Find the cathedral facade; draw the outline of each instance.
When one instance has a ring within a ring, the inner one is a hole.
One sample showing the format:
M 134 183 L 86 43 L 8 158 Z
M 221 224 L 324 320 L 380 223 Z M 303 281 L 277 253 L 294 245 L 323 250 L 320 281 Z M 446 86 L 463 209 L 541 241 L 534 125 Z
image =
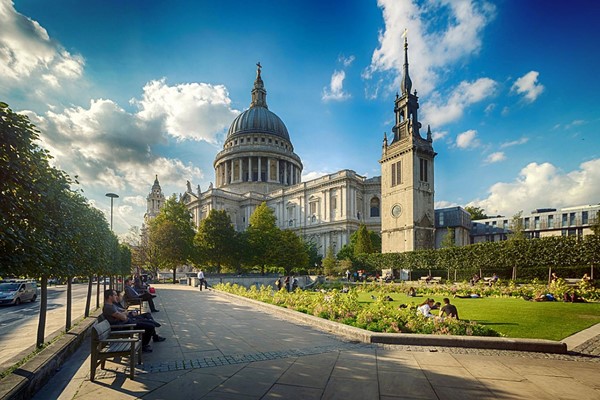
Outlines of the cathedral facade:
M 406 61 L 401 96 L 395 102 L 396 124 L 393 128 L 394 136 L 390 144 L 384 139 L 381 177 L 366 178 L 351 170 L 343 170 L 305 182 L 300 181 L 303 168 L 302 160 L 295 152 L 289 133 L 283 121 L 267 107 L 267 96 L 259 62 L 251 98 L 250 107 L 233 120 L 221 151 L 214 157 L 215 184 L 202 191 L 199 185 L 195 191 L 189 181 L 181 199 L 191 212 L 194 223 L 197 227 L 212 209 L 227 211 L 236 230 L 243 231 L 248 227 L 251 214 L 263 201 L 274 210 L 279 228 L 293 230 L 301 237 L 316 244 L 322 255 L 331 247 L 336 254 L 362 223 L 369 229 L 382 234 L 384 251 L 406 251 L 433 246 L 433 152 L 430 132 L 425 140 L 419 136 L 420 124 L 417 119 L 418 97 L 410 93 L 410 80 Z M 426 179 L 417 179 L 424 173 L 422 168 L 426 168 Z M 423 159 L 428 163 L 423 167 Z

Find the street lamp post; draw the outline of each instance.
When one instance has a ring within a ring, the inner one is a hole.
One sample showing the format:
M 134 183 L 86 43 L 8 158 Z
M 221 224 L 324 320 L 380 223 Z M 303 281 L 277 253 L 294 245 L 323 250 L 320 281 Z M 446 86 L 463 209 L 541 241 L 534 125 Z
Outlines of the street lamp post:
M 112 193 L 106 193 L 105 197 L 106 196 L 111 199 L 111 205 L 110 222 L 110 226 L 112 232 L 113 230 L 113 202 L 115 198 L 119 198 L 118 194 Z M 104 280 L 104 288 L 106 291 L 106 279 L 102 279 Z M 113 256 L 113 263 L 114 261 L 114 248 L 111 253 Z M 112 276 L 111 278 L 111 288 L 112 286 Z M 99 280 L 98 282 L 98 287 L 99 285 Z
M 119 196 L 117 194 L 113 193 L 106 193 L 105 197 L 106 196 L 111 198 L 111 209 L 110 218 L 110 222 L 111 232 L 113 229 L 113 201 L 115 198 L 119 198 Z

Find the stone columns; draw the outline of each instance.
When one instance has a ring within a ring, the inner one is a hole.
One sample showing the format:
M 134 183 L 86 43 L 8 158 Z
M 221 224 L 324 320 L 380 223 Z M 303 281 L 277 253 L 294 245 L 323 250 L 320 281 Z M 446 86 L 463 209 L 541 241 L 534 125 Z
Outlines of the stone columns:
M 261 171 L 262 167 L 262 157 L 259 156 L 257 157 L 258 161 L 258 168 L 257 181 L 260 182 L 262 181 Z

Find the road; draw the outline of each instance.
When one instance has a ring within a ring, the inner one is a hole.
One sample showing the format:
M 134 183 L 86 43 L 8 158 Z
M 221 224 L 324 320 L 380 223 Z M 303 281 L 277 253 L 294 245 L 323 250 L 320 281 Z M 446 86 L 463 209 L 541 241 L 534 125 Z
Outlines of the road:
M 34 303 L 24 303 L 18 306 L 0 306 L 0 370 L 3 370 L 7 363 L 13 363 L 18 360 L 13 360 L 18 354 L 35 345 L 39 318 L 40 298 Z M 64 329 L 66 318 L 66 285 L 48 287 L 48 309 L 45 333 L 46 337 L 58 330 Z M 87 290 L 87 284 L 74 284 L 72 288 L 73 305 L 72 310 L 72 322 L 84 315 L 85 301 Z M 94 283 L 92 294 L 91 310 L 95 309 L 96 301 L 96 287 Z M 99 303 L 103 304 L 103 297 Z M 100 287 L 102 293 L 103 286 Z

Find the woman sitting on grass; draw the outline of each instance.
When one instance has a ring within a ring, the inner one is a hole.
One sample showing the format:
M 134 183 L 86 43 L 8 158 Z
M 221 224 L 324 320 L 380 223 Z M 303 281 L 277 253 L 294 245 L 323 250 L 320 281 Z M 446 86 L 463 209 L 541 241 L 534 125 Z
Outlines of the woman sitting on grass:
M 435 317 L 431 312 L 432 307 L 434 304 L 434 299 L 427 298 L 422 304 L 418 306 L 417 310 L 417 314 L 419 314 L 429 318 Z

